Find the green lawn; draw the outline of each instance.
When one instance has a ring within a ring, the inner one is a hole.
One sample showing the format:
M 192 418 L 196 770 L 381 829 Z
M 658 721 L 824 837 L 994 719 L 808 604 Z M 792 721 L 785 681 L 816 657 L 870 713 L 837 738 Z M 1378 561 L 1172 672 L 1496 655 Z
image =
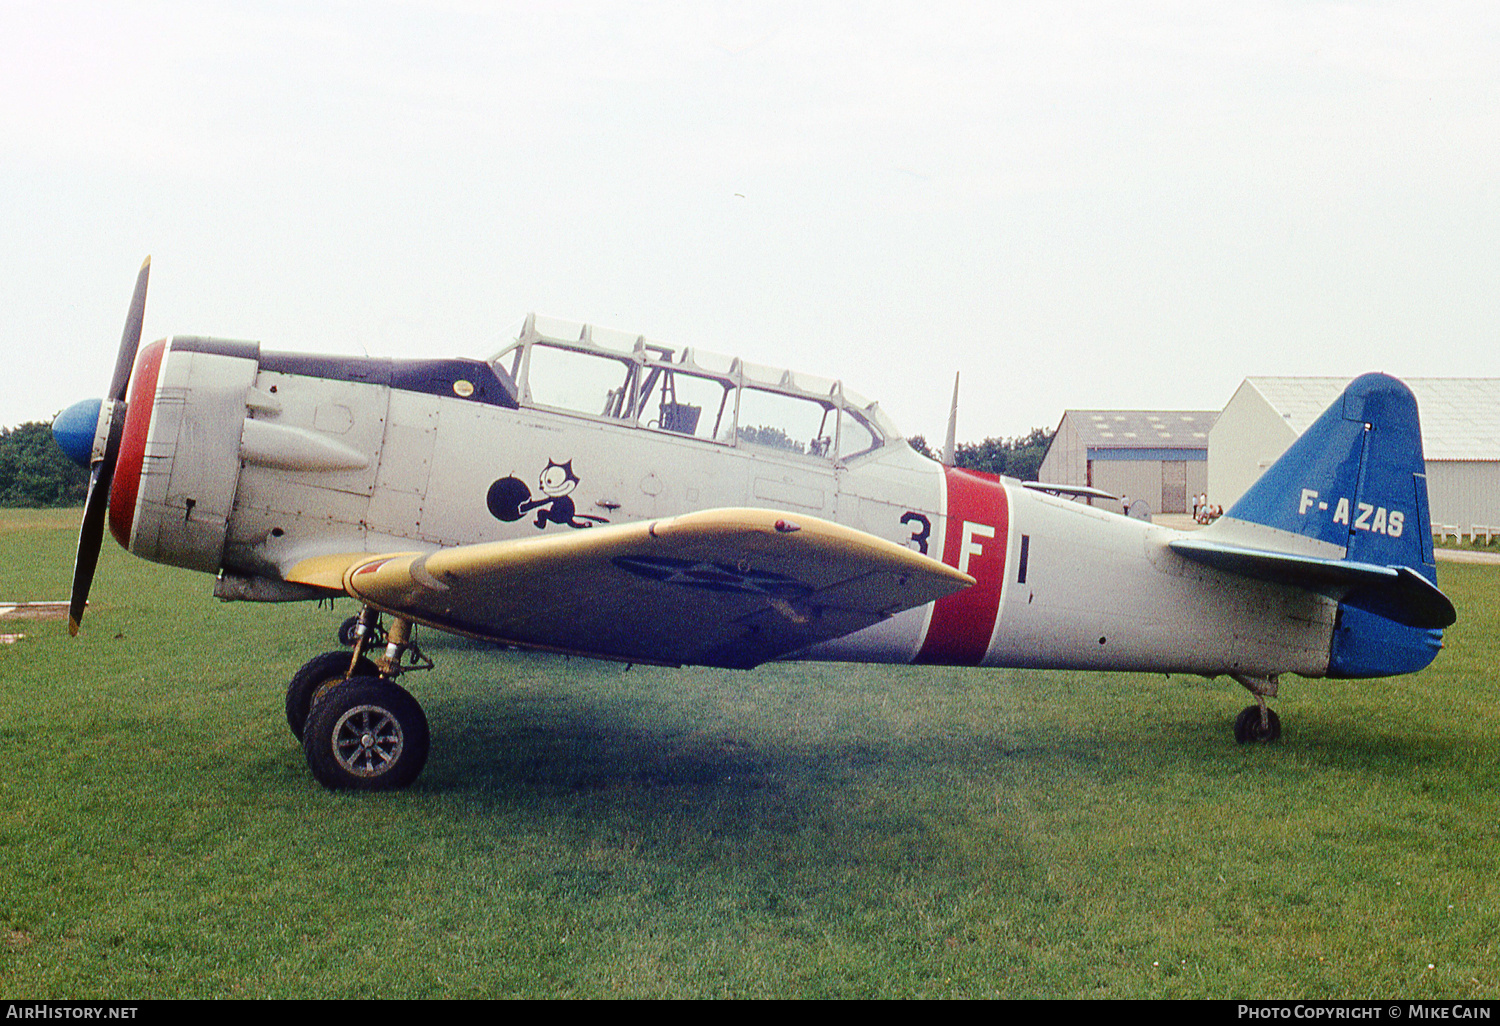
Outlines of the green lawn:
M 1189 678 L 789 664 L 748 672 L 658 669 L 508 653 L 424 633 L 438 670 L 409 680 L 433 723 L 434 753 L 416 787 L 396 795 L 332 794 L 313 783 L 282 716 L 283 683 L 354 607 L 220 605 L 207 577 L 144 564 L 107 543 L 83 635 L 70 640 L 62 622 L 4 624 L 27 637 L 0 648 L 0 998 L 598 996 L 1490 997 L 1500 996 L 1500 710 L 1488 671 L 1500 661 L 1500 568 L 1444 564 L 1441 581 L 1461 612 L 1436 665 L 1421 675 L 1381 682 L 1283 681 L 1283 743 L 1266 749 L 1235 746 L 1229 721 L 1249 699 L 1238 685 Z M 66 598 L 77 512 L 0 511 L 0 600 Z

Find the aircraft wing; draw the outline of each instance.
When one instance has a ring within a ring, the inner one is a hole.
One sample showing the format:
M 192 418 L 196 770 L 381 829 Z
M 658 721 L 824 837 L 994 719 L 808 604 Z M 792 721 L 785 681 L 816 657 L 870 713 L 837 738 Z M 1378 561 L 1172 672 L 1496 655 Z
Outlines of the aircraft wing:
M 534 538 L 460 546 L 429 552 L 333 555 L 304 560 L 287 573 L 288 581 L 336 588 L 389 613 L 446 630 L 505 643 L 631 661 L 749 667 L 812 644 L 858 630 L 902 610 L 930 602 L 974 584 L 971 577 L 926 556 L 868 534 L 819 519 L 755 509 L 717 509 L 666 519 L 559 532 Z
M 1434 583 L 1408 567 L 1321 558 L 1253 549 L 1189 537 L 1167 543 L 1179 556 L 1214 568 L 1247 577 L 1305 588 L 1409 626 L 1422 629 L 1441 628 L 1456 622 L 1456 612 L 1452 603 Z

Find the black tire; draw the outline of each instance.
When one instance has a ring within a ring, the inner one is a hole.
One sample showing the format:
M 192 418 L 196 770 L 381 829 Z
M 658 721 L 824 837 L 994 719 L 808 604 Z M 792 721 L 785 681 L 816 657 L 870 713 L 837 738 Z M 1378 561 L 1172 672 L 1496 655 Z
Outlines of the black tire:
M 300 742 L 303 738 L 305 724 L 312 705 L 322 690 L 344 679 L 349 675 L 351 654 L 345 650 L 325 653 L 310 660 L 297 671 L 288 686 L 285 705 L 287 721 L 293 735 Z M 356 676 L 375 676 L 378 671 L 370 660 L 361 658 L 355 672 Z
M 1260 709 L 1258 705 L 1245 708 L 1236 718 L 1234 725 L 1234 737 L 1239 744 L 1258 743 L 1271 743 L 1279 740 L 1281 733 L 1279 717 L 1274 710 L 1267 709 L 1267 724 L 1264 729 L 1261 722 Z
M 356 615 L 348 618 L 342 622 L 337 632 L 338 643 L 348 648 L 352 648 L 357 640 L 356 629 L 360 618 Z M 383 640 L 383 633 L 378 624 L 372 624 L 371 642 L 377 644 Z
M 425 764 L 430 740 L 427 720 L 418 702 L 400 686 L 378 677 L 356 677 L 330 688 L 312 710 L 307 720 L 303 742 L 304 753 L 313 776 L 326 788 L 377 791 L 401 789 L 413 783 Z

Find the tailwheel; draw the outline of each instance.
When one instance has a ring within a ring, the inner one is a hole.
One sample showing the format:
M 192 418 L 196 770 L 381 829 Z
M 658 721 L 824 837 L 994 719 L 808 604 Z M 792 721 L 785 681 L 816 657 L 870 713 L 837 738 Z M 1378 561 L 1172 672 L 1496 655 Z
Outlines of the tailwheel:
M 1239 744 L 1257 743 L 1270 743 L 1279 740 L 1282 732 L 1278 714 L 1264 705 L 1253 705 L 1245 708 L 1236 718 L 1234 725 L 1234 737 Z
M 293 677 L 288 686 L 285 705 L 287 722 L 294 737 L 299 741 L 303 740 L 305 722 L 312 707 L 327 689 L 353 675 L 358 677 L 375 676 L 377 672 L 375 665 L 363 655 L 355 661 L 348 651 L 331 651 L 315 657 L 302 666 Z
M 1268 743 L 1277 741 L 1281 735 L 1280 721 L 1275 711 L 1267 706 L 1266 699 L 1277 697 L 1279 685 L 1279 674 L 1260 675 L 1232 674 L 1233 678 L 1244 687 L 1256 698 L 1257 704 L 1246 708 L 1237 717 L 1234 724 L 1234 735 L 1237 742 L 1243 744 L 1256 742 Z
M 308 715 L 303 739 L 304 753 L 313 776 L 327 789 L 392 790 L 406 787 L 416 779 L 425 764 L 429 747 L 429 728 L 421 707 L 407 691 L 388 680 L 374 676 L 352 678 L 329 688 Z

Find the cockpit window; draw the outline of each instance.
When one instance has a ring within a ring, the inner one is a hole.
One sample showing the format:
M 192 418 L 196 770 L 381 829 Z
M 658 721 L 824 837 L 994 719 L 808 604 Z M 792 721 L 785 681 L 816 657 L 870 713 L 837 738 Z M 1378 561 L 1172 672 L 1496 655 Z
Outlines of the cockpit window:
M 534 404 L 598 416 L 619 416 L 618 405 L 635 369 L 632 363 L 619 358 L 538 344 L 532 347 L 527 362 L 526 386 L 529 399 Z
M 685 372 L 659 364 L 645 368 L 645 379 L 637 404 L 637 422 L 649 428 L 702 439 L 727 443 L 733 438 L 733 385 L 723 380 Z
M 807 398 L 793 396 L 746 386 L 740 393 L 737 438 L 740 445 L 776 450 L 782 453 L 822 458 L 832 458 L 837 420 L 833 405 Z
M 880 438 L 866 421 L 851 409 L 841 410 L 838 453 L 841 459 L 847 460 L 871 451 L 881 444 Z
M 649 340 L 529 317 L 509 346 L 494 358 L 494 364 L 519 382 L 523 404 L 551 408 L 711 442 L 817 460 L 846 460 L 869 453 L 900 435 L 874 403 L 846 390 L 836 381 L 761 366 L 692 349 L 673 348 Z

